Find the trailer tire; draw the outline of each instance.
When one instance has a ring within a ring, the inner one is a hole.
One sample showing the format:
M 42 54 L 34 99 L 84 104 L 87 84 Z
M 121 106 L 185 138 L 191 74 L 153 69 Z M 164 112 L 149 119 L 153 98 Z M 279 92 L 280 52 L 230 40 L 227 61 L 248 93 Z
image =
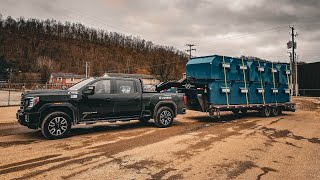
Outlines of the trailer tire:
M 271 110 L 271 116 L 278 116 L 280 111 L 280 107 L 279 107 L 275 106 L 277 107 L 272 107 Z
M 261 111 L 261 115 L 264 117 L 270 117 L 271 115 L 271 108 L 267 106 L 265 107 L 263 107 Z
M 171 126 L 174 120 L 174 114 L 172 110 L 172 109 L 166 106 L 164 106 L 160 107 L 157 111 L 156 116 L 154 120 L 156 125 L 161 128 L 165 128 Z

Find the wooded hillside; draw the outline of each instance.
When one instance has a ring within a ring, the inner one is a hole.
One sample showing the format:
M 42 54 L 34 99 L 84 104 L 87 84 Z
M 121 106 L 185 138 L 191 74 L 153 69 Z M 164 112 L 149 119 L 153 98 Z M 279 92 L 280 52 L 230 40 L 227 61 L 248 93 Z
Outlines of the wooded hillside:
M 25 18 L 14 19 L 9 16 L 5 18 L 0 15 L 0 79 L 5 79 L 8 69 L 13 68 L 22 72 L 39 72 L 43 81 L 46 80 L 51 72 L 67 72 L 81 74 L 85 74 L 85 61 L 90 62 L 90 76 L 99 76 L 106 72 L 133 73 L 139 73 L 156 75 L 163 81 L 175 79 L 179 79 L 184 71 L 187 60 L 186 54 L 172 47 L 156 45 L 139 37 L 129 36 L 115 32 L 109 32 L 105 30 L 89 28 L 81 24 L 68 22 L 63 23 L 53 20 L 23 19 Z

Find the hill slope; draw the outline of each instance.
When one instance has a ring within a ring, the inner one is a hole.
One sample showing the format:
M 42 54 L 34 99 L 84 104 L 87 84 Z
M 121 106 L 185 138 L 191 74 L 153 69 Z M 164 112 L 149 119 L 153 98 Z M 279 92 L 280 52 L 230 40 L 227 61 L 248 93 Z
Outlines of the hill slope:
M 89 28 L 81 24 L 67 22 L 63 24 L 55 20 L 45 20 L 31 19 L 25 20 L 24 18 L 14 19 L 9 16 L 4 19 L 0 14 L 0 79 L 7 79 L 6 68 L 12 68 L 24 72 L 37 72 L 41 73 L 41 78 L 45 81 L 51 72 L 70 72 L 80 74 L 85 74 L 85 61 L 90 61 L 90 75 L 95 76 L 101 76 L 104 72 L 135 73 L 142 73 L 156 75 L 163 81 L 174 79 L 179 79 L 184 71 L 187 60 L 186 54 L 172 47 L 155 45 L 151 42 L 138 37 L 128 36 L 114 32 L 108 32 L 104 30 Z

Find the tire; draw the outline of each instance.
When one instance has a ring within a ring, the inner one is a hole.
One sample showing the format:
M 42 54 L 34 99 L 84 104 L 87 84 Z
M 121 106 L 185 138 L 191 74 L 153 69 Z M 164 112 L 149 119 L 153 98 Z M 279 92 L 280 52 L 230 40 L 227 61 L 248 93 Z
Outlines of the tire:
M 164 107 L 160 107 L 157 111 L 156 116 L 154 120 L 156 125 L 161 128 L 165 128 L 171 126 L 174 120 L 174 114 L 171 108 L 167 107 L 168 106 L 162 106 Z
M 60 139 L 65 137 L 70 133 L 71 127 L 71 118 L 66 113 L 62 112 L 54 112 L 49 114 L 42 120 L 41 130 L 42 134 L 48 139 Z
M 144 124 L 148 122 L 151 118 L 149 117 L 141 117 L 139 120 L 140 122 Z
M 277 107 L 272 107 L 271 110 L 271 116 L 278 116 L 280 112 L 280 108 L 276 106 Z
M 261 113 L 262 116 L 265 117 L 270 117 L 271 115 L 271 108 L 267 106 L 267 107 L 262 108 Z

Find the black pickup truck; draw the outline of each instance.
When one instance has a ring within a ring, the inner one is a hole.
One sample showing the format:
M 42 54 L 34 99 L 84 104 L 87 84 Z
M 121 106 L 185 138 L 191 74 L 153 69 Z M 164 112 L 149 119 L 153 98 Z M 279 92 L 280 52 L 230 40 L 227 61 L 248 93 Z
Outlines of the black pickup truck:
M 41 128 L 42 134 L 49 139 L 56 139 L 65 137 L 69 134 L 72 125 L 83 123 L 94 123 L 100 121 L 107 121 L 111 122 L 120 121 L 139 120 L 144 123 L 153 118 L 155 123 L 159 127 L 169 127 L 172 123 L 177 114 L 184 114 L 186 111 L 186 98 L 184 94 L 174 93 L 165 93 L 143 92 L 143 84 L 140 79 L 126 78 L 89 78 L 73 86 L 66 90 L 40 90 L 30 91 L 21 95 L 21 104 L 16 116 L 21 125 L 27 126 L 32 129 L 36 129 Z

